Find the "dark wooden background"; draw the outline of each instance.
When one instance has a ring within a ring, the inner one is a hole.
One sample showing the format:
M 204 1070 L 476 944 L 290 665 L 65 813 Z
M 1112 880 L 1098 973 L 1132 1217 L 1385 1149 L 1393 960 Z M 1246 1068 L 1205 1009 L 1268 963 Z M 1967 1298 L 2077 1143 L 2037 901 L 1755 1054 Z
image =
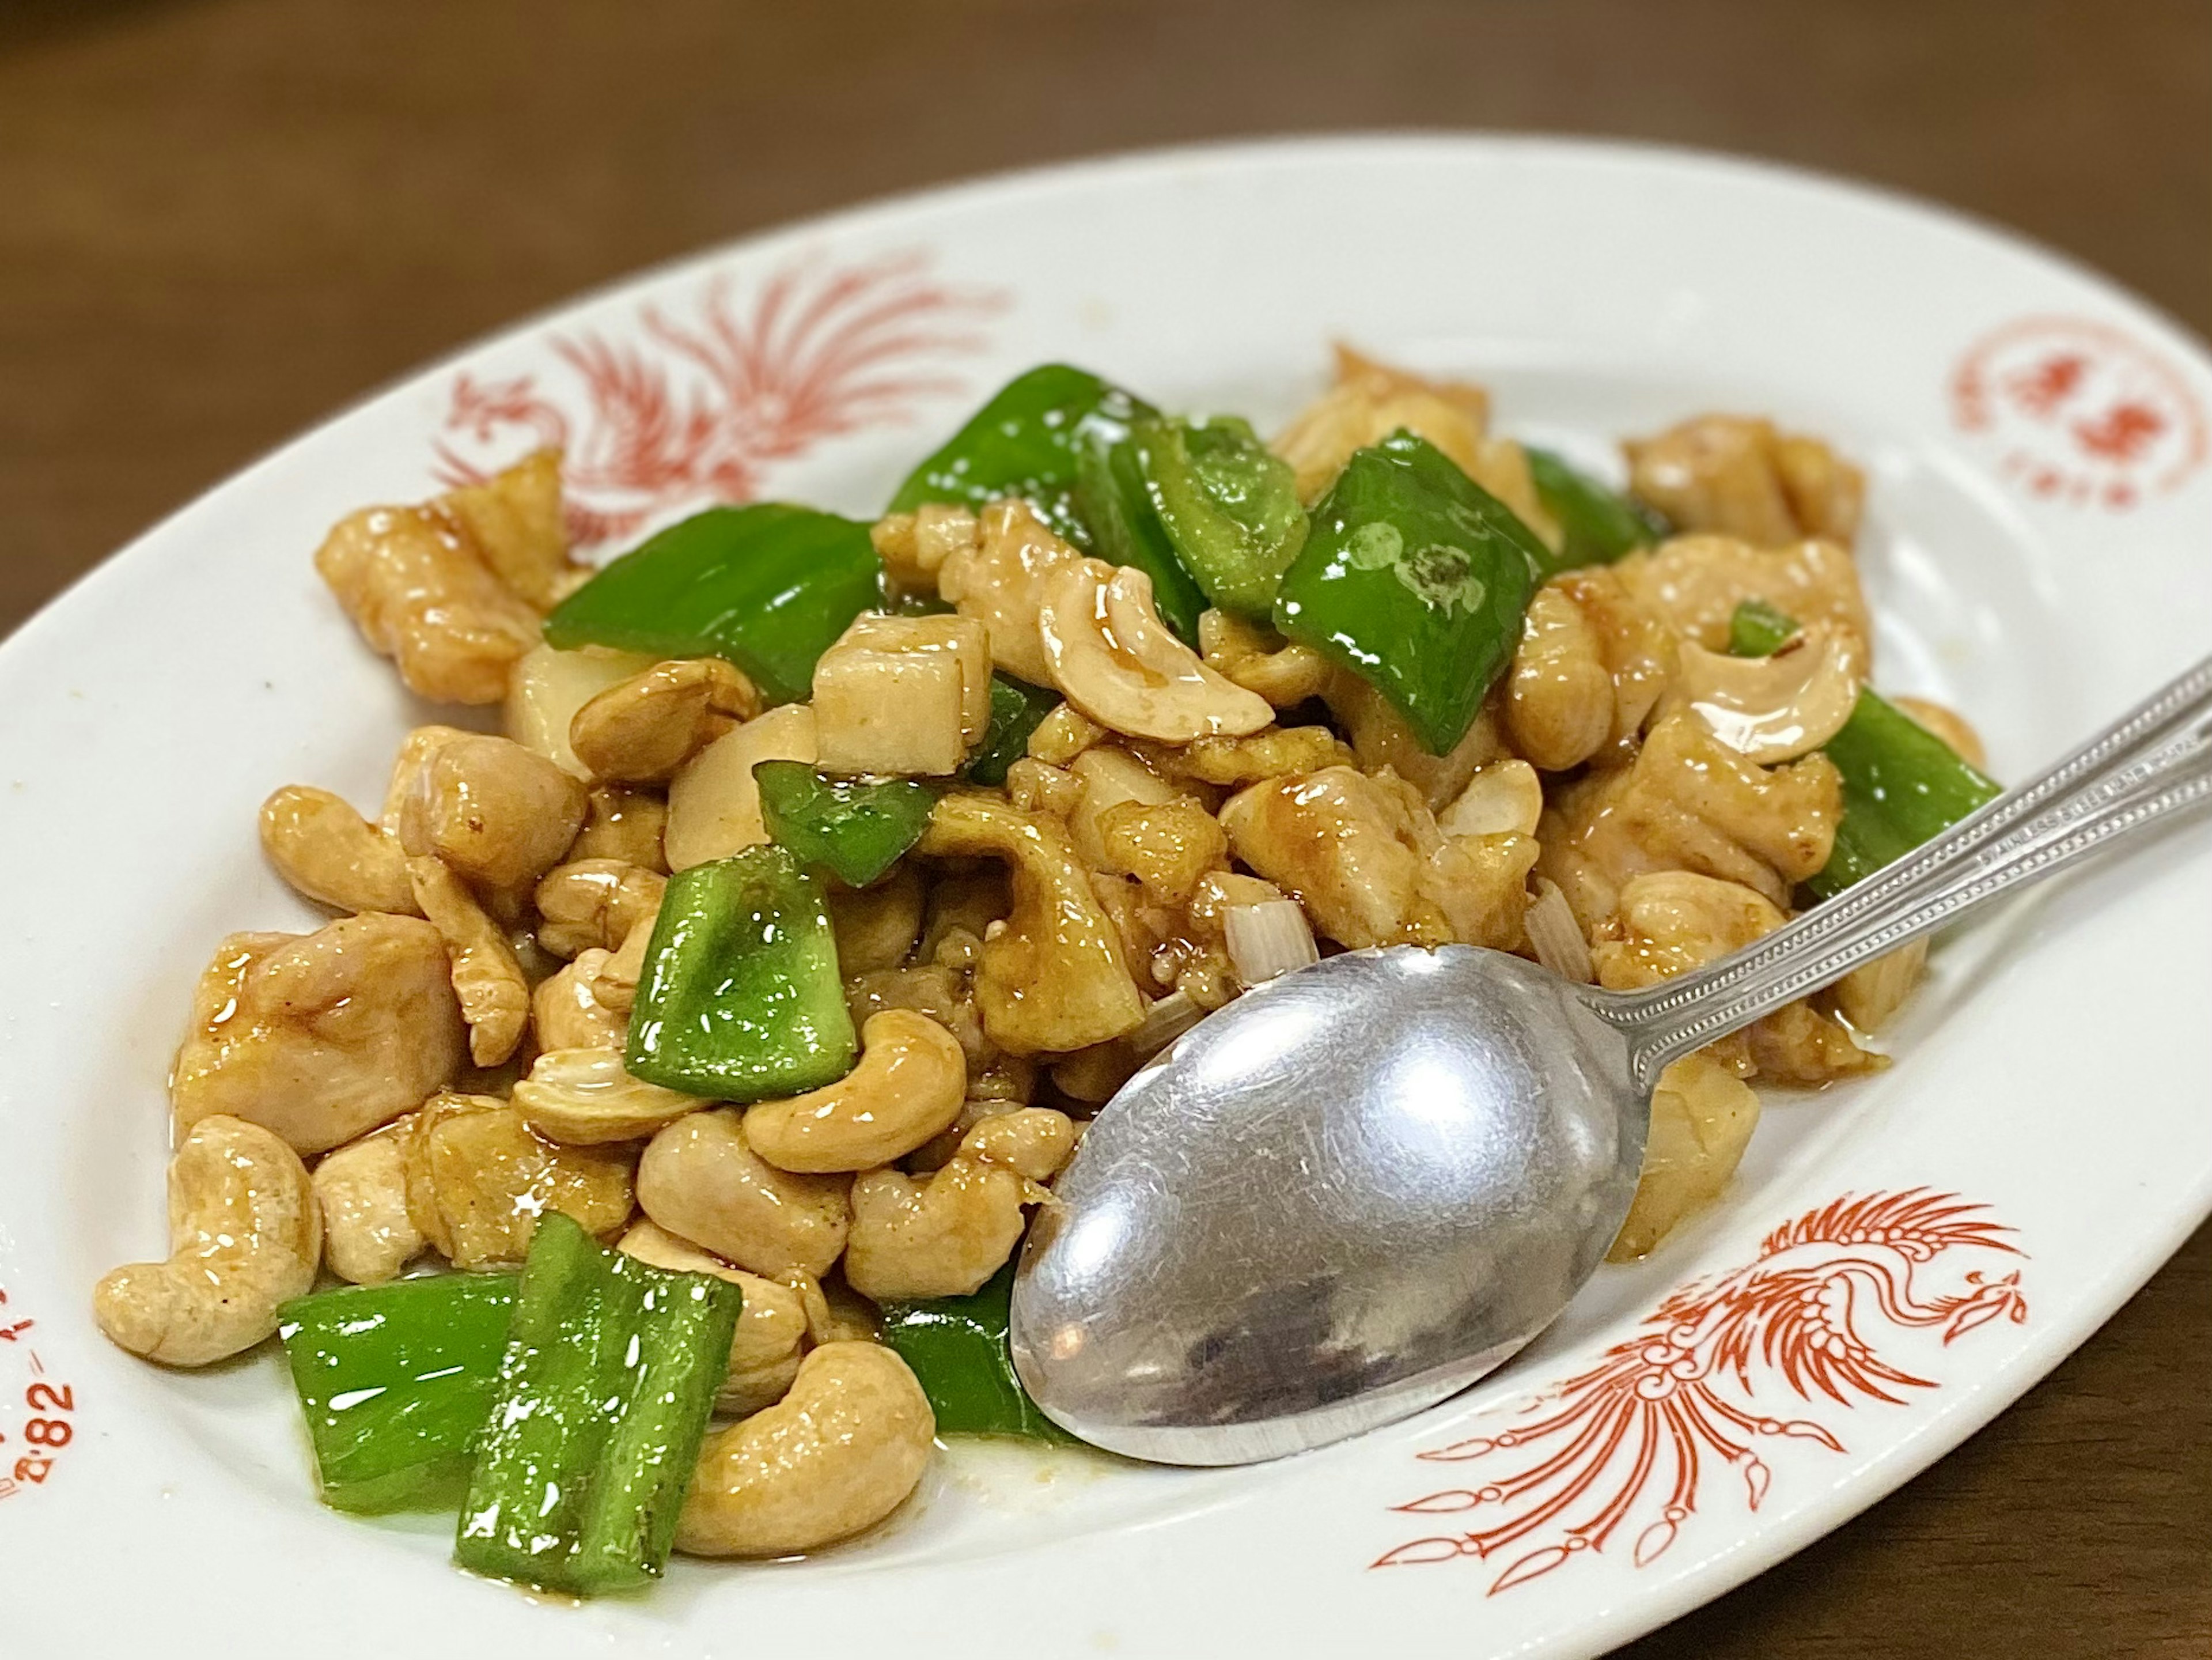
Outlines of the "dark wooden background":
M 2202 0 L 782 0 L 782 3 L 589 0 L 0 0 L 0 633 L 149 522 L 336 405 L 496 324 L 662 257 L 884 192 L 1038 160 L 1219 135 L 1354 126 L 1469 126 L 1619 134 L 1757 153 L 1882 180 L 2009 222 L 2116 275 L 2200 331 L 2212 334 L 2212 4 Z M 1794 1560 L 1628 1651 L 1638 1657 L 2206 1657 L 2212 1650 L 2212 1230 L 2208 1228 L 2100 1335 L 2019 1406 L 1908 1487 Z

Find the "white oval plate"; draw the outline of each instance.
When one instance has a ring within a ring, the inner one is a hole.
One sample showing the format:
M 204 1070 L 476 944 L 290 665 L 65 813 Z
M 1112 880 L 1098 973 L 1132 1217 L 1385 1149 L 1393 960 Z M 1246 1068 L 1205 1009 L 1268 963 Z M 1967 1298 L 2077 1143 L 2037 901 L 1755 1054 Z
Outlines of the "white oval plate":
M 1897 198 L 1771 168 L 1645 149 L 1503 138 L 1395 137 L 1143 155 L 993 180 L 851 212 L 665 268 L 479 345 L 346 413 L 211 492 L 94 574 L 0 650 L 0 851 L 15 884 L 0 986 L 0 1623 L 9 1654 L 356 1655 L 432 1652 L 762 1654 L 840 1630 L 918 1657 L 1091 1651 L 1589 1653 L 1662 1622 L 1775 1562 L 1905 1480 L 2021 1394 L 2142 1282 L 2212 1206 L 2203 1037 L 2212 986 L 2212 841 L 2197 830 L 1949 941 L 1883 1075 L 1814 1098 L 1778 1092 L 1730 1195 L 1638 1268 L 1607 1270 L 1534 1349 L 1473 1392 L 1384 1433 L 1267 1468 L 1191 1473 L 973 1445 L 942 1458 L 921 1501 L 875 1537 L 801 1565 L 678 1566 L 651 1596 L 578 1608 L 537 1601 L 450 1569 L 445 1523 L 350 1520 L 318 1507 L 295 1412 L 272 1356 L 191 1376 L 139 1365 L 93 1330 L 88 1292 L 108 1266 L 161 1253 L 165 1069 L 196 970 L 224 931 L 314 923 L 259 860 L 253 813 L 271 787 L 310 780 L 369 802 L 414 706 L 321 591 L 308 555 L 338 514 L 565 441 L 584 529 L 610 546 L 715 497 L 769 494 L 868 514 L 915 459 L 1007 374 L 1049 356 L 1090 364 L 1165 403 L 1280 419 L 1322 384 L 1328 338 L 1491 386 L 1499 426 L 1611 466 L 1611 440 L 1712 406 L 1760 410 L 1839 441 L 1872 474 L 1865 564 L 1881 615 L 1884 684 L 1951 700 L 1982 727 L 2000 776 L 2038 766 L 2188 662 L 2212 639 L 2211 366 L 2197 342 L 2106 282 L 2008 237 Z

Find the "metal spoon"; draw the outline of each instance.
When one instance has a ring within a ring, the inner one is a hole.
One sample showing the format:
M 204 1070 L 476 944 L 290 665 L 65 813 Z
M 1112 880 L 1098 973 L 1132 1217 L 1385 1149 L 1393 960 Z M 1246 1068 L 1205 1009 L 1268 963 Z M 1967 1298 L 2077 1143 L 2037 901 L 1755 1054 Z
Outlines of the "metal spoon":
M 1463 946 L 1383 948 L 1340 954 L 1256 988 L 1191 1029 L 1123 1088 L 1092 1123 L 1028 1244 L 1012 1291 L 1011 1341 L 1020 1378 L 1048 1416 L 1086 1441 L 1142 1460 L 1208 1466 L 1257 1461 L 1316 1447 L 1407 1416 L 1474 1383 L 1547 1326 L 1595 1269 L 1626 1214 L 1640 1170 L 1654 1083 L 1667 1064 L 2000 893 L 2054 873 L 2112 842 L 2212 797 L 2212 658 L 2073 755 L 1890 867 L 1724 961 L 1642 993 L 1608 994 L 1510 955 Z

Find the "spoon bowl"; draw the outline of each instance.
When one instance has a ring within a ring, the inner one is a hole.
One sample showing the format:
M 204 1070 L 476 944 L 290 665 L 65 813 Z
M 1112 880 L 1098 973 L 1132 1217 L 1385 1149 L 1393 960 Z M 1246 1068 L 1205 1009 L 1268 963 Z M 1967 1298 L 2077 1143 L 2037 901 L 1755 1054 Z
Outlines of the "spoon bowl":
M 1156 1462 L 1212 1464 L 1261 1460 L 1322 1443 L 1455 1394 L 1541 1330 L 1593 1270 L 1630 1207 L 1646 1128 L 1623 1031 L 1595 1014 L 1580 988 L 1534 964 L 1499 952 L 1451 945 L 1432 952 L 1402 946 L 1340 954 L 1254 990 L 1200 1025 L 1130 1082 L 1094 1123 L 1036 1233 L 1013 1294 L 1014 1361 L 1025 1383 L 1061 1424 L 1095 1445 Z

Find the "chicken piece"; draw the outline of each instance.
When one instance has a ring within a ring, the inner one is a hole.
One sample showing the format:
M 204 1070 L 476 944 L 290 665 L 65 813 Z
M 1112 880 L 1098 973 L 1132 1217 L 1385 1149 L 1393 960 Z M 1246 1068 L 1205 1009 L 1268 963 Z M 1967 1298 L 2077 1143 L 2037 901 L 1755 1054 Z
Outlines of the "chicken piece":
M 1708 1051 L 1700 1051 L 1673 1063 L 1662 1073 L 1655 1092 L 1641 1177 L 1630 1211 L 1607 1254 L 1608 1261 L 1626 1262 L 1649 1254 L 1686 1216 L 1718 1196 L 1734 1174 L 1759 1120 L 1759 1101 L 1754 1091 Z
M 1038 619 L 1046 580 L 1059 570 L 1080 563 L 1084 556 L 1050 531 L 1024 501 L 1009 500 L 991 503 L 981 515 L 976 539 L 953 546 L 937 573 L 939 593 L 962 616 L 982 622 L 988 632 L 992 660 L 997 667 L 1034 685 L 1052 685 L 1051 668 L 1039 633 Z
M 526 1257 L 538 1217 L 548 1209 L 562 1211 L 593 1235 L 606 1238 L 627 1225 L 634 1208 L 634 1176 L 639 1151 L 635 1144 L 568 1147 L 532 1132 L 517 1108 L 498 1098 L 444 1092 L 423 1104 L 406 1146 L 408 1214 L 424 1237 L 458 1268 L 467 1270 L 518 1264 Z
M 1864 492 L 1864 475 L 1817 439 L 1782 434 L 1766 419 L 1712 413 L 1687 420 L 1650 439 L 1625 443 L 1633 493 L 1685 532 L 1717 532 L 1767 548 L 1806 538 L 1826 538 L 1849 546 L 1858 527 Z
M 458 1074 L 464 1060 L 465 1031 L 450 979 L 446 946 L 434 926 L 420 919 L 373 913 L 338 919 L 313 934 L 241 933 L 223 939 L 194 991 L 191 1024 L 172 1069 L 171 1103 L 177 1134 L 216 1114 L 241 1118 L 271 1130 L 304 1156 L 339 1146 L 414 1108 Z
M 960 970 L 935 963 L 866 970 L 851 975 L 846 982 L 846 1000 L 854 1026 L 861 1029 L 877 1013 L 894 1009 L 908 1009 L 927 1015 L 956 1037 L 972 1073 L 996 1054 L 995 1047 L 987 1040 L 967 977 Z
M 557 598 L 567 567 L 565 539 L 559 531 L 557 458 L 534 457 L 489 483 L 423 506 L 371 508 L 350 514 L 334 526 L 315 556 L 316 567 L 374 650 L 393 659 L 409 689 L 434 700 L 486 705 L 505 698 L 513 666 L 540 642 L 540 609 Z
M 1261 780 L 1352 763 L 1354 752 L 1324 726 L 1304 726 L 1286 728 L 1273 727 L 1241 737 L 1206 737 L 1183 746 L 1160 745 L 1138 740 L 1130 746 L 1160 777 L 1175 784 L 1238 787 Z
M 1589 775 L 1557 792 L 1538 834 L 1544 850 L 1538 868 L 1562 888 L 1586 934 L 1615 910 L 1620 888 L 1632 878 L 1652 871 L 1686 870 L 1741 884 L 1781 906 L 1792 888 L 1826 863 L 1841 812 L 1841 778 L 1826 756 L 1814 754 L 1777 769 L 1759 768 L 1720 743 L 1689 710 L 1668 715 L 1655 725 L 1632 766 Z
M 1613 990 L 1638 990 L 1735 952 L 1784 924 L 1787 915 L 1765 897 L 1740 884 L 1680 870 L 1637 876 L 1621 886 L 1616 914 L 1601 925 L 1591 949 L 1599 984 Z M 1845 1029 L 1807 1002 L 1799 1000 L 1755 1022 L 1741 1044 L 1724 1039 L 1728 1055 L 1747 1054 L 1759 1074 L 1785 1083 L 1818 1085 L 1886 1066 L 1884 1056 L 1860 1049 Z
M 440 505 L 468 532 L 475 550 L 507 587 L 537 611 L 548 611 L 590 575 L 589 568 L 572 561 L 562 508 L 560 450 L 545 447 L 481 483 L 455 489 L 440 499 Z
M 1352 949 L 1401 942 L 1432 946 L 1455 939 L 1478 944 L 1519 944 L 1524 877 L 1537 856 L 1533 839 L 1517 835 L 1445 837 L 1417 791 L 1391 773 L 1369 778 L 1347 767 L 1328 767 L 1313 774 L 1255 783 L 1230 800 L 1219 817 L 1237 859 L 1300 901 L 1319 932 Z
M 947 503 L 924 503 L 914 512 L 889 514 L 871 527 L 871 539 L 893 581 L 910 592 L 936 592 L 942 567 L 955 552 L 972 549 L 981 535 L 977 517 L 963 507 Z
M 927 858 L 988 856 L 1006 863 L 1011 878 L 1012 909 L 1002 926 L 987 931 L 975 972 L 975 996 L 985 1033 L 998 1047 L 1017 1054 L 1076 1050 L 1124 1035 L 1140 1024 L 1145 1008 L 1109 919 L 1103 915 L 1062 828 L 1051 818 L 1028 815 L 988 796 L 954 793 L 939 799 L 916 850 Z
M 1813 539 L 1761 550 L 1737 538 L 1717 534 L 1673 538 L 1655 550 L 1639 550 L 1608 568 L 1623 589 L 1647 613 L 1688 641 L 1717 653 L 1729 650 L 1731 618 L 1745 600 L 1763 600 L 1802 624 L 1833 623 L 1863 672 L 1871 671 L 1873 632 L 1855 561 L 1840 543 Z
M 585 812 L 586 787 L 552 762 L 508 739 L 434 727 L 417 729 L 403 746 L 387 797 L 386 823 L 410 857 L 436 856 L 460 876 L 489 889 L 512 891 L 533 883 L 559 860 L 574 840 Z
M 1538 590 L 1524 618 L 1522 639 L 1504 684 L 1504 732 L 1522 757 L 1540 769 L 1559 772 L 1588 762 L 1611 766 L 1632 757 L 1633 742 L 1675 672 L 1676 642 L 1671 631 L 1633 598 L 1613 570 L 1596 569 L 1565 574 Z
M 1337 722 L 1348 733 L 1358 768 L 1371 775 L 1388 768 L 1419 790 L 1431 809 L 1442 806 L 1456 797 L 1479 768 L 1504 755 L 1493 699 L 1486 702 L 1458 744 L 1445 756 L 1431 755 L 1422 745 L 1402 714 L 1368 682 L 1347 672 L 1340 672 L 1322 695 Z
M 1328 392 L 1303 410 L 1270 446 L 1294 468 L 1296 489 L 1301 500 L 1311 503 L 1327 489 L 1355 449 L 1376 442 L 1401 428 L 1414 431 L 1473 475 L 1479 462 L 1489 409 L 1485 390 L 1465 382 L 1431 380 L 1376 362 L 1339 343 L 1335 348 L 1336 381 Z
M 1231 682 L 1260 695 L 1279 710 L 1322 695 L 1337 671 L 1313 646 L 1288 642 L 1261 625 L 1218 610 L 1207 610 L 1198 619 L 1200 649 L 1205 663 Z
M 1156 805 L 1133 800 L 1122 802 L 1101 815 L 1098 830 L 1107 872 L 1137 878 L 1154 903 L 1180 907 L 1187 899 L 1200 876 L 1226 864 L 1226 838 L 1218 821 L 1198 803 L 1187 799 Z

